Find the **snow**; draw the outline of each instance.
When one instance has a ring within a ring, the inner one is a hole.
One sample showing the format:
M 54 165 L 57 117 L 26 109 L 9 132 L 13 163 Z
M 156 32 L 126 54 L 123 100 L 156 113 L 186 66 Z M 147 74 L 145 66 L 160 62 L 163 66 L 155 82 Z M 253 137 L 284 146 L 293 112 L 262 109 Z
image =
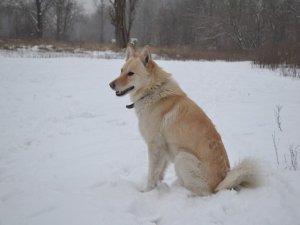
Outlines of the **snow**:
M 125 56 L 124 52 L 114 52 L 110 50 L 102 51 L 90 51 L 78 48 L 74 49 L 65 49 L 60 47 L 56 47 L 51 45 L 47 45 L 25 46 L 21 46 L 7 45 L 4 49 L 0 49 L 0 55 L 8 57 L 12 57 L 17 58 L 21 57 L 30 58 L 58 58 L 65 57 L 88 58 L 111 59 L 123 59 Z
M 300 172 L 289 168 L 289 147 L 300 145 L 300 101 L 299 96 L 300 80 L 282 77 L 270 70 L 253 67 L 251 62 L 157 61 L 163 68 L 170 72 L 182 87 L 207 113 L 215 124 L 223 139 L 232 165 L 246 157 L 257 158 L 261 163 L 265 180 L 263 185 L 256 189 L 243 189 L 239 192 L 231 190 L 221 192 L 208 197 L 194 197 L 185 189 L 176 184 L 176 177 L 172 165 L 168 170 L 164 183 L 151 192 L 144 193 L 140 191 L 146 185 L 147 169 L 147 152 L 145 144 L 140 136 L 134 111 L 124 108 L 130 102 L 128 97 L 117 98 L 107 84 L 119 74 L 123 60 L 70 57 L 42 58 L 19 57 L 15 54 L 0 57 L 0 225 L 63 225 L 68 224 L 77 225 L 90 224 L 128 225 L 225 224 L 253 225 L 251 224 L 294 225 L 300 224 Z M 281 115 L 282 131 L 277 127 L 274 111 L 278 105 L 282 106 Z M 275 132 L 280 164 L 277 165 L 272 136 Z

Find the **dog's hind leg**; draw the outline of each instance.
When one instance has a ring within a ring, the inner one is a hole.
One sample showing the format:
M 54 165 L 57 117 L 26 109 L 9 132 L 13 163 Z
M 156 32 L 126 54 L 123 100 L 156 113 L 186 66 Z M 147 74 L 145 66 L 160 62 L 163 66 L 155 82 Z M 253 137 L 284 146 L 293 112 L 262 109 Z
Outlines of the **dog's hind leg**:
M 201 161 L 200 161 L 193 155 L 189 153 L 185 152 L 180 152 L 175 158 L 175 170 L 178 177 L 179 181 L 183 186 L 197 195 L 202 196 L 206 196 L 211 194 L 211 189 L 205 177 L 206 177 L 203 170 L 201 170 Z

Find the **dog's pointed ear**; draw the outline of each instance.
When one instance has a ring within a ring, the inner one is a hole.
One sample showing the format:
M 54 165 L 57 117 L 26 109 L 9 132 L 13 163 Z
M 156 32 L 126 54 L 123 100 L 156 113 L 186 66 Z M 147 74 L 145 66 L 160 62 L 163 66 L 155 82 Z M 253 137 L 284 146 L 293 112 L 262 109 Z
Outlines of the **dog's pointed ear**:
M 129 43 L 127 46 L 126 51 L 126 52 L 125 56 L 126 54 L 125 59 L 126 61 L 130 58 L 134 56 L 135 51 L 133 46 L 131 46 L 133 45 Z
M 150 51 L 148 46 L 145 46 L 141 52 L 140 56 L 141 60 L 146 67 L 148 63 L 151 59 L 152 59 Z

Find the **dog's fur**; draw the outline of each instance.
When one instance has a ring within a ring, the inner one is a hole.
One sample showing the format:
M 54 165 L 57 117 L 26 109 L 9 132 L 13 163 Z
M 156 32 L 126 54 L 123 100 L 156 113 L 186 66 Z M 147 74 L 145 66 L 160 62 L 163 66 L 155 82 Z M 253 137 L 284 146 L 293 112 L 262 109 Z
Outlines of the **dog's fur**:
M 167 166 L 169 162 L 175 162 L 175 170 L 179 180 L 182 185 L 194 193 L 201 196 L 205 196 L 223 189 L 237 188 L 240 186 L 257 186 L 259 180 L 257 166 L 255 162 L 248 159 L 243 161 L 236 167 L 231 170 L 227 154 L 219 134 L 211 121 L 201 108 L 196 105 L 182 90 L 175 81 L 171 78 L 170 74 L 161 69 L 152 59 L 148 47 L 145 47 L 140 54 L 134 51 L 133 47 L 129 45 L 126 52 L 126 62 L 122 68 L 120 76 L 109 84 L 116 92 L 117 96 L 121 96 L 129 93 L 134 105 L 139 122 L 139 129 L 144 139 L 148 146 L 149 162 L 149 170 L 147 187 L 145 191 L 149 191 L 156 187 L 162 180 Z

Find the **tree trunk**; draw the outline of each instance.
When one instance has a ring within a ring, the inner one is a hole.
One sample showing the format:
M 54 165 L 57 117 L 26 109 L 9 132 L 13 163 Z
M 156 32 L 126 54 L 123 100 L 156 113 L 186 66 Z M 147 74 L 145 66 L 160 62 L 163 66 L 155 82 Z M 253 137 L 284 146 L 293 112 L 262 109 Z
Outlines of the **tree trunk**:
M 110 0 L 111 6 L 110 16 L 112 21 L 112 23 L 115 27 L 115 33 L 116 43 L 118 47 L 125 48 L 129 41 L 130 37 L 130 32 L 134 17 L 134 11 L 136 4 L 137 0 Z M 126 5 L 127 2 L 129 2 L 129 6 Z
M 122 48 L 126 47 L 127 44 L 125 38 L 126 38 L 125 33 L 126 25 L 124 21 L 125 21 L 125 17 L 126 1 L 124 0 L 115 0 L 115 7 L 116 23 L 115 27 L 116 41 L 117 45 Z
M 36 0 L 37 16 L 37 38 L 42 38 L 43 36 L 43 15 L 42 11 L 41 0 Z
M 104 41 L 104 9 L 105 5 L 104 4 L 104 0 L 101 0 L 100 13 L 100 40 L 99 38 L 100 43 L 103 43 Z
M 62 3 L 58 2 L 56 4 L 56 39 L 58 42 L 61 38 L 61 26 L 62 14 L 61 16 L 62 12 L 61 13 L 62 9 L 61 4 Z

